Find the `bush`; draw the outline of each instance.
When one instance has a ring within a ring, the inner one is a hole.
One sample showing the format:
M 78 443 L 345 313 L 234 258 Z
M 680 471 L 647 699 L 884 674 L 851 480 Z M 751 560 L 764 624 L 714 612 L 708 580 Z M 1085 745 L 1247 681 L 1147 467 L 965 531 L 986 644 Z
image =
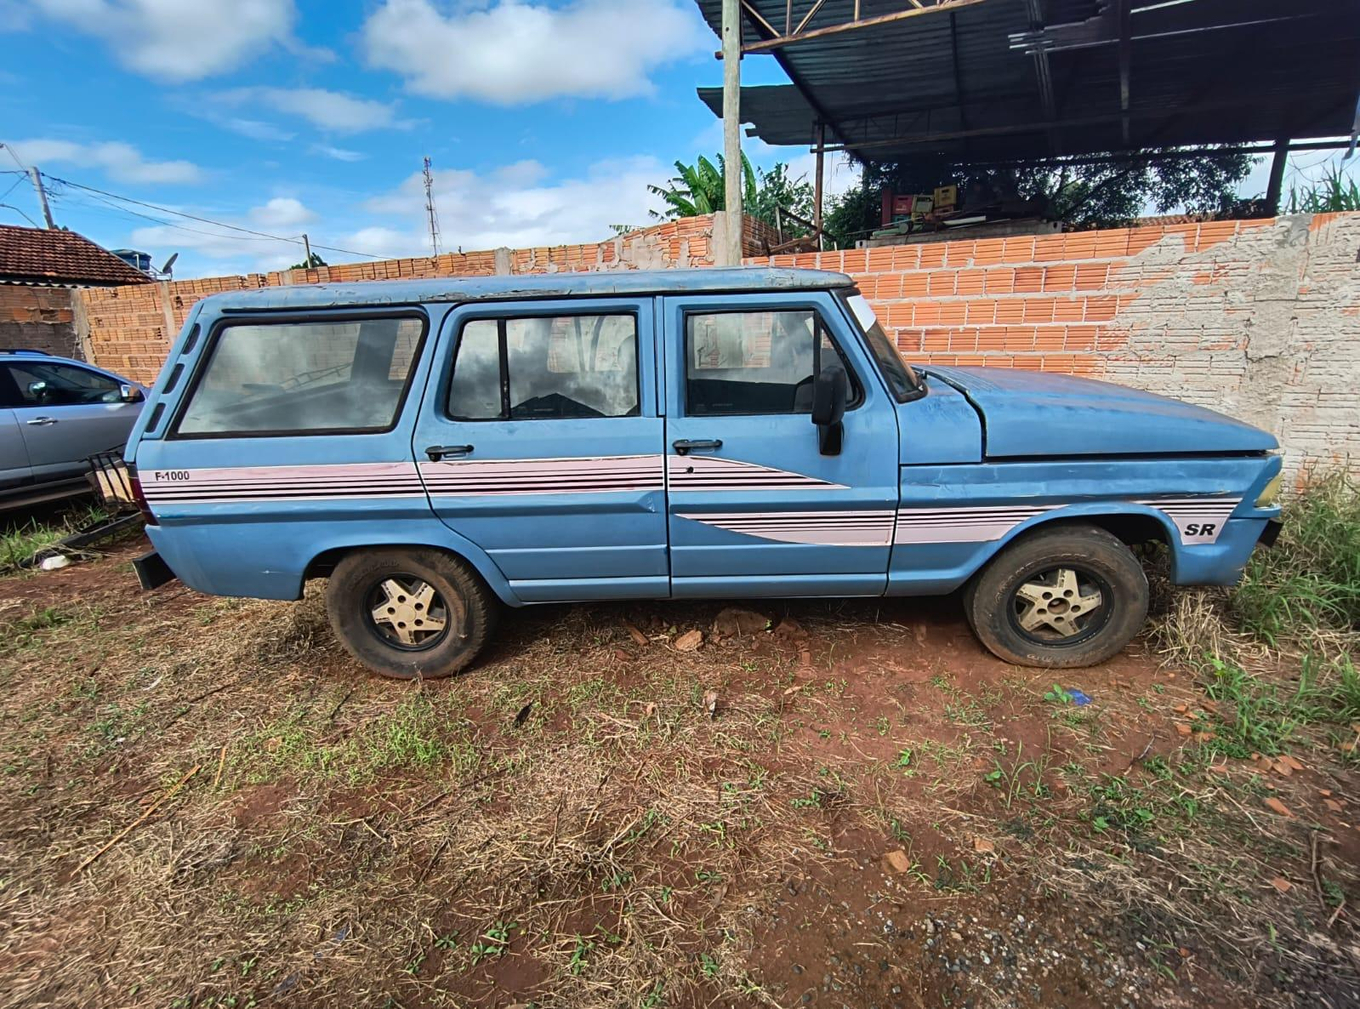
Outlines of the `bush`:
M 1274 645 L 1290 639 L 1304 639 L 1335 631 L 1348 636 L 1360 628 L 1360 488 L 1346 473 L 1337 472 L 1315 479 L 1284 505 L 1284 527 L 1274 548 L 1257 550 L 1248 566 L 1243 581 L 1232 597 L 1232 609 L 1242 628 Z

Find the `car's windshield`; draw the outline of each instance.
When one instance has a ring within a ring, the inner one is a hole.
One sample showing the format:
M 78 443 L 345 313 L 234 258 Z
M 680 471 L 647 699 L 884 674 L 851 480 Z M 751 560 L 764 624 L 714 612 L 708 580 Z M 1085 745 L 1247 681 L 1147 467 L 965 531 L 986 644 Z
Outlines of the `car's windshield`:
M 896 348 L 878 322 L 870 305 L 861 294 L 854 294 L 845 299 L 865 335 L 869 348 L 886 380 L 895 399 L 902 404 L 926 394 L 924 378 L 902 359 Z

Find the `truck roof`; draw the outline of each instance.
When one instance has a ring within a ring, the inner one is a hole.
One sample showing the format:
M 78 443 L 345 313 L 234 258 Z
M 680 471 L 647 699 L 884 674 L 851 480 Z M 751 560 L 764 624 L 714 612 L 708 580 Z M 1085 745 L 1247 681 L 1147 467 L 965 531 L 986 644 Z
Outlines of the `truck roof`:
M 224 292 L 203 300 L 219 312 L 312 308 L 346 305 L 376 305 L 482 301 L 583 296 L 605 297 L 645 294 L 718 293 L 839 289 L 853 286 L 853 279 L 842 273 L 804 269 L 755 267 L 747 268 L 685 268 L 651 271 L 619 270 L 546 274 L 439 278 L 272 287 Z

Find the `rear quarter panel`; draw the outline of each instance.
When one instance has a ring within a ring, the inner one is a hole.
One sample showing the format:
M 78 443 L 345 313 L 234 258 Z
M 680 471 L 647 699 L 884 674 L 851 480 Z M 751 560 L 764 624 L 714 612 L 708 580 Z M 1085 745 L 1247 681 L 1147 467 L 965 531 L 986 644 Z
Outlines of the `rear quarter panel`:
M 170 427 L 211 344 L 212 329 L 222 319 L 207 298 L 190 317 L 156 383 L 127 451 L 158 523 L 147 528 L 149 538 L 178 577 L 191 587 L 212 594 L 282 599 L 298 598 L 308 566 L 323 553 L 348 547 L 380 545 L 433 545 L 461 551 L 505 601 L 515 602 L 508 586 L 483 552 L 449 530 L 433 515 L 415 469 L 411 433 L 429 374 L 431 346 L 448 306 L 425 309 L 429 322 L 423 351 L 415 361 L 409 388 L 393 430 L 378 433 L 204 438 L 168 438 Z

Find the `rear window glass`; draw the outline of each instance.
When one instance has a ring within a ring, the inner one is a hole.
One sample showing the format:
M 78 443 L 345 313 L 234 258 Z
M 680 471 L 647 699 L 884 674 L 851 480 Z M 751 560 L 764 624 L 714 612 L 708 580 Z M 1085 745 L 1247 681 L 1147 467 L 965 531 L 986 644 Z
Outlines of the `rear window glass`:
M 423 317 L 401 317 L 305 322 L 231 324 L 219 330 L 206 364 L 176 429 L 179 435 L 272 434 L 388 430 L 394 423 L 426 329 Z

